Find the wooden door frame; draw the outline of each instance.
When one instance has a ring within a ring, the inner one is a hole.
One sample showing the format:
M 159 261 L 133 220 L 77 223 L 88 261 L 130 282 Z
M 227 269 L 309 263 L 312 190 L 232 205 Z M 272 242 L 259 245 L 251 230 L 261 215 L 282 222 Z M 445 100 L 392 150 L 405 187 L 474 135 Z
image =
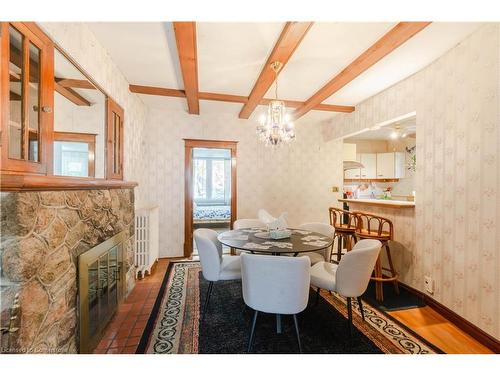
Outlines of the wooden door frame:
M 214 140 L 192 139 L 184 139 L 185 145 L 185 203 L 184 250 L 184 257 L 190 257 L 193 249 L 193 217 L 192 176 L 193 171 L 192 160 L 192 148 L 206 148 L 231 149 L 231 212 L 230 227 L 232 230 L 233 224 L 237 216 L 237 167 L 236 163 L 237 151 L 237 141 L 224 141 Z

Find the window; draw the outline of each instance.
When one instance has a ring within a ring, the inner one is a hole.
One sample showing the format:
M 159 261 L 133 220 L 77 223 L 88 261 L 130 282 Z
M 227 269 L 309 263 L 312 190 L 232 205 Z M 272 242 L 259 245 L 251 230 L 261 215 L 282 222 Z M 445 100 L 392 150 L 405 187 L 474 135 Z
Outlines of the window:
M 82 177 L 95 177 L 95 151 L 96 135 L 94 134 L 55 132 L 54 135 L 54 175 Z
M 193 196 L 196 203 L 207 204 L 227 204 L 230 200 L 230 185 L 231 161 L 230 150 L 222 149 L 207 149 L 195 148 L 193 152 Z

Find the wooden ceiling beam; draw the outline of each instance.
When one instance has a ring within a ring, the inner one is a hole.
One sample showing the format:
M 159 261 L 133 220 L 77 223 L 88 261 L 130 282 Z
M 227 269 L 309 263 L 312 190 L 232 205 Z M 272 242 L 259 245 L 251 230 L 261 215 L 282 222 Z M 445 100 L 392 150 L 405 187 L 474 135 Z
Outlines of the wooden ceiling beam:
M 181 97 L 185 99 L 186 95 L 184 90 L 165 88 L 149 86 L 137 85 L 133 85 L 129 85 L 129 90 L 134 93 L 144 94 L 149 95 L 166 96 L 173 97 Z
M 57 83 L 63 87 L 70 88 L 90 89 L 94 89 L 95 90 L 96 88 L 92 83 L 87 80 L 81 79 L 58 78 L 57 78 L 56 76 L 55 80 Z
M 136 85 L 130 85 L 129 88 L 131 92 L 141 94 L 185 98 L 186 96 L 184 90 L 156 87 Z M 206 92 L 199 92 L 197 97 L 201 100 L 217 101 L 246 104 L 248 102 L 249 98 L 245 96 Z M 352 106 L 347 106 L 324 104 L 319 104 L 312 109 L 324 111 L 350 113 L 356 109 Z M 298 108 L 302 106 L 304 102 L 292 100 L 284 100 L 286 106 L 292 108 Z M 268 98 L 262 98 L 258 104 L 259 105 L 268 105 L 272 99 Z
M 54 88 L 56 92 L 57 92 L 73 103 L 78 106 L 91 106 L 90 102 L 75 91 L 70 88 L 61 86 L 58 82 L 54 82 Z
M 281 34 L 266 62 L 248 98 L 247 102 L 240 111 L 239 118 L 248 119 L 257 106 L 260 102 L 275 80 L 276 76 L 270 65 L 274 62 L 280 62 L 281 66 L 277 74 L 281 71 L 297 48 L 313 24 L 312 22 L 287 22 L 284 27 Z
M 197 57 L 196 22 L 173 22 L 174 29 L 178 53 L 180 65 L 188 106 L 188 112 L 191 114 L 199 114 L 198 81 Z
M 314 94 L 300 107 L 292 114 L 295 119 L 299 118 L 314 108 L 350 82 L 412 37 L 430 24 L 432 22 L 400 22 L 393 28 L 370 47 Z

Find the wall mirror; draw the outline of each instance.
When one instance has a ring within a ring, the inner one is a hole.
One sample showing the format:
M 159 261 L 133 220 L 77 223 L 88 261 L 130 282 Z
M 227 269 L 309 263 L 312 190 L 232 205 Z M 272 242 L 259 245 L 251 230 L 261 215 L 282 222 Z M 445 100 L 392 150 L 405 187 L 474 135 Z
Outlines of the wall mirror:
M 98 88 L 59 50 L 55 49 L 54 62 L 54 131 L 53 174 L 61 176 L 87 177 L 104 178 L 105 173 L 106 99 L 105 94 Z

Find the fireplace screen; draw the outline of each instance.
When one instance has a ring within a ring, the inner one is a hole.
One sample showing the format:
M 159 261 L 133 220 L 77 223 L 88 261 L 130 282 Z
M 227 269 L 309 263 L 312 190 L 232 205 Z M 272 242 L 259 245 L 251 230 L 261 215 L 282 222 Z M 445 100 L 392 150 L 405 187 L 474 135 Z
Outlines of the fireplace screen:
M 79 256 L 79 279 L 80 333 L 80 353 L 88 353 L 93 350 L 102 336 L 102 332 L 115 312 L 119 303 L 124 296 L 125 278 L 123 266 L 123 243 L 126 239 L 123 231 Z

